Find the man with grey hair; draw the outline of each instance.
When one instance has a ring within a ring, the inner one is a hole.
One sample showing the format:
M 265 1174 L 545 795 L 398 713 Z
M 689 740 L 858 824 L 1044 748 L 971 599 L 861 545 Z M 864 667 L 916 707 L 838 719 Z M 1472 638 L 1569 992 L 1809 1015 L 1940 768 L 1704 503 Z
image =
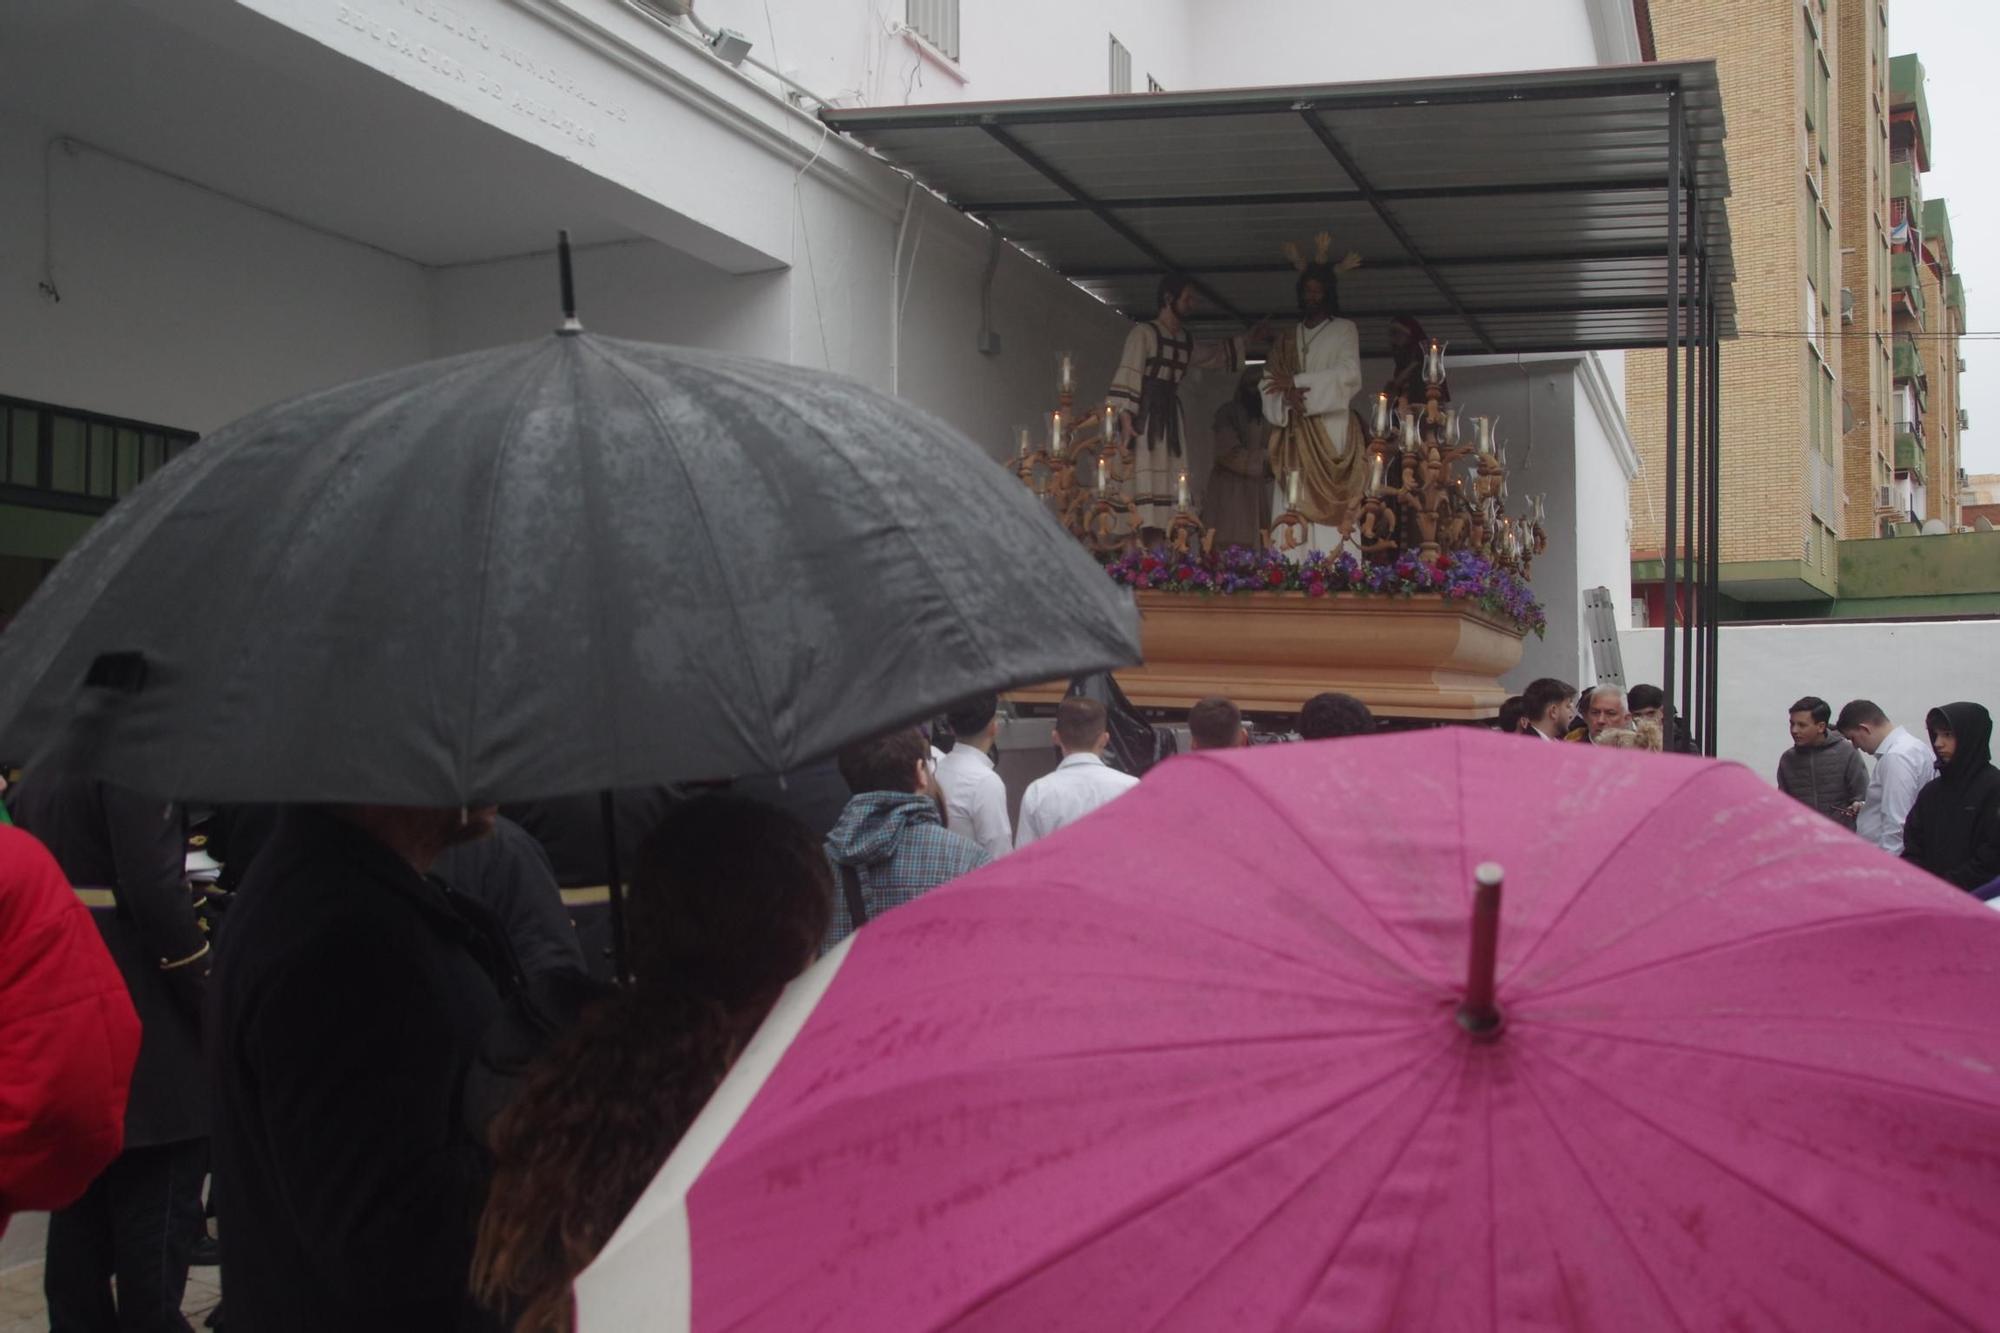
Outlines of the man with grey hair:
M 1624 690 L 1617 685 L 1601 684 L 1586 693 L 1583 700 L 1583 713 L 1577 724 L 1565 736 L 1564 740 L 1596 744 L 1606 732 L 1631 729 L 1632 722 Z

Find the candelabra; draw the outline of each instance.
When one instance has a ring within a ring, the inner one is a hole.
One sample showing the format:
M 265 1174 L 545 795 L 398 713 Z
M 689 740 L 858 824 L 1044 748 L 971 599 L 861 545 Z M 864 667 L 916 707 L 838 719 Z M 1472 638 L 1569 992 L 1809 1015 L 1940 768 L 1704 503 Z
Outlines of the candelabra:
M 1369 562 L 1388 563 L 1411 551 L 1429 562 L 1454 553 L 1472 554 L 1527 575 L 1534 558 L 1548 549 L 1544 496 L 1531 497 L 1522 514 L 1507 514 L 1508 464 L 1494 417 L 1462 417 L 1462 408 L 1445 406 L 1444 341 L 1431 341 L 1424 350 L 1422 399 L 1377 394 L 1366 428 L 1368 460 L 1365 489 L 1345 537 Z M 1079 416 L 1074 410 L 1074 360 L 1067 352 L 1060 355 L 1058 406 L 1048 416 L 1046 442 L 1037 449 L 1031 429 L 1021 428 L 1010 470 L 1050 507 L 1064 528 L 1092 551 L 1109 556 L 1141 544 L 1142 519 L 1127 486 L 1136 476 L 1136 449 L 1121 439 L 1120 418 L 1109 404 Z M 1313 526 L 1299 510 L 1302 476 L 1296 467 L 1284 476 L 1284 509 L 1261 534 L 1265 546 L 1285 553 L 1310 544 Z M 1192 510 L 1187 475 L 1182 471 L 1176 481 L 1175 511 L 1165 534 L 1170 549 L 1181 555 L 1212 553 L 1216 534 Z

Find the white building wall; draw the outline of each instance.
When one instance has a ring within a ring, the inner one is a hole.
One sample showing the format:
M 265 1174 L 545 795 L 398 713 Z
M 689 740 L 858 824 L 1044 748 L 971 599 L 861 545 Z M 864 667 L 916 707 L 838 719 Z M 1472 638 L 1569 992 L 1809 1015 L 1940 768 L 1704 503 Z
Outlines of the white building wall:
M 1629 24 L 1631 3 L 1606 6 L 1587 0 L 1509 0 L 1505 3 L 1328 4 L 1323 0 L 1264 0 L 1256 6 L 1190 5 L 1188 9 L 1192 48 L 1201 53 L 1194 76 L 1197 86 L 1213 88 L 1281 84 L 1305 84 L 1594 65 L 1619 61 L 1622 48 L 1601 43 L 1592 11 L 1622 8 Z
M 1109 41 L 1114 35 L 1131 54 L 1133 92 L 1144 92 L 1149 73 L 1169 89 L 1214 86 L 1190 60 L 1194 39 L 1187 0 L 961 0 L 959 60 L 946 61 L 905 27 L 905 0 L 770 0 L 700 0 L 696 12 L 711 27 L 735 29 L 754 42 L 750 54 L 841 105 L 887 106 L 965 100 L 1105 94 L 1109 92 Z
M 42 273 L 44 154 L 52 126 L 0 117 L 0 393 L 206 432 L 266 402 L 424 358 L 429 350 L 426 278 L 418 266 L 89 150 L 56 149 L 48 160 L 57 303 L 38 294 Z
M 1925 715 L 1933 706 L 1968 699 L 2000 713 L 2000 692 L 1992 665 L 2000 660 L 2000 620 L 1721 626 L 1719 633 L 1718 756 L 1743 763 L 1768 781 L 1774 781 L 1778 758 L 1789 745 L 1788 707 L 1808 694 L 1825 699 L 1836 713 L 1849 699 L 1866 698 L 1878 703 L 1892 720 L 1923 739 Z M 1628 681 L 1659 683 L 1663 671 L 1661 629 L 1624 630 L 1619 637 Z

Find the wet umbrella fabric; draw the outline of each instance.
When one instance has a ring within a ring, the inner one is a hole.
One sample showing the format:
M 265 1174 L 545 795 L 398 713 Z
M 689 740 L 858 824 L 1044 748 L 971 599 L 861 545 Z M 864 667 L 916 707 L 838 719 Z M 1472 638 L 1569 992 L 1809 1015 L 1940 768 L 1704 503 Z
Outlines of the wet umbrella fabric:
M 23 754 L 60 734 L 75 760 L 135 787 L 192 798 L 460 804 L 785 770 L 967 694 L 1138 660 L 1137 616 L 1130 602 L 1012 478 L 968 441 L 921 411 L 841 377 L 735 356 L 582 335 L 562 335 L 396 371 L 264 409 L 210 436 L 116 507 L 64 561 L 0 640 L 0 738 Z
M 2000 923 L 1967 897 L 1873 849 L 1735 766 L 1449 731 L 1176 757 L 1129 794 L 1054 837 L 883 917 L 799 980 L 578 1288 L 581 1328 L 906 1330 L 1651 1329 L 1931 1329 L 1987 1326 L 2000 1299 L 2000 1272 L 1981 1259 L 2000 1222 Z M 1503 1031 L 1481 1043 L 1458 1026 L 1475 866 L 1490 859 L 1506 866 L 1498 972 Z

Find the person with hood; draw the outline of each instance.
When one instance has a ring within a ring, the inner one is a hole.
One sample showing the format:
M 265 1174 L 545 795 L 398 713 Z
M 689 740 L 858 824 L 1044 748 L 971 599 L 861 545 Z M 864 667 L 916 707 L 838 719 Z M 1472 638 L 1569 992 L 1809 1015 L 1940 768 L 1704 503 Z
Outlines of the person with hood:
M 1853 829 L 1868 788 L 1868 774 L 1859 752 L 1849 740 L 1829 728 L 1833 711 L 1825 700 L 1807 695 L 1789 709 L 1789 725 L 1793 746 L 1780 757 L 1777 774 L 1777 788 L 1845 827 Z
M 823 847 L 835 878 L 833 913 L 820 951 L 822 955 L 873 918 L 990 862 L 982 848 L 946 828 L 943 800 L 932 775 L 929 744 L 919 729 L 907 727 L 849 745 L 838 754 L 838 767 L 853 794 Z
M 1987 709 L 1974 702 L 1955 702 L 1931 710 L 1925 720 L 1937 761 L 1938 776 L 1919 792 L 1904 829 L 1902 858 L 1967 891 L 1976 893 L 2000 876 L 2000 770 L 1991 763 L 1992 721 Z

